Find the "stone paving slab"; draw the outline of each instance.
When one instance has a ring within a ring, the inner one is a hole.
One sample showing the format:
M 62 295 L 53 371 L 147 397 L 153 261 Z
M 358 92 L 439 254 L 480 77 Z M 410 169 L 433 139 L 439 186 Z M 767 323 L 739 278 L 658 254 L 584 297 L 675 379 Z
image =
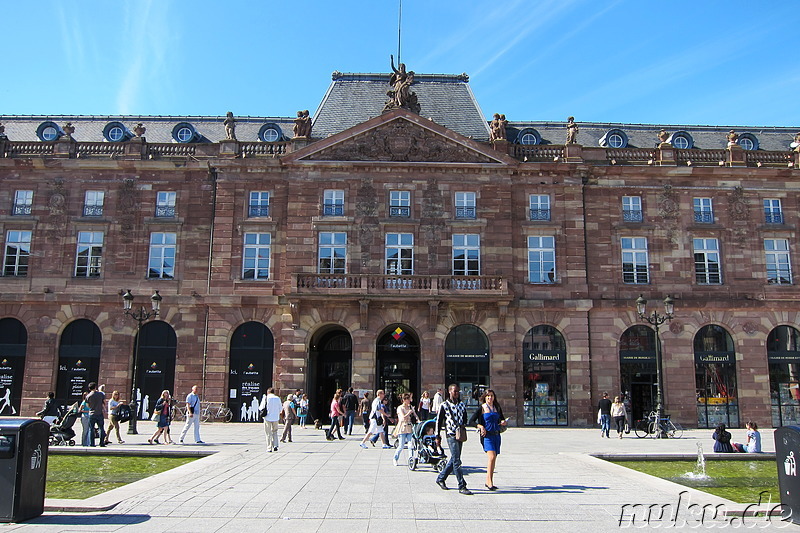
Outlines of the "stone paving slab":
M 126 436 L 126 444 L 112 446 L 107 453 L 159 452 L 166 455 L 199 448 L 214 455 L 71 505 L 84 508 L 112 506 L 109 511 L 88 513 L 52 512 L 23 524 L 0 524 L 0 533 L 7 531 L 159 532 L 270 531 L 310 532 L 463 531 L 489 529 L 493 532 L 542 530 L 563 532 L 619 530 L 621 515 L 627 527 L 698 528 L 696 523 L 631 523 L 623 505 L 684 505 L 724 505 L 728 510 L 744 506 L 643 474 L 589 455 L 593 453 L 646 455 L 651 454 L 696 456 L 698 443 L 708 450 L 712 449 L 711 430 L 687 430 L 682 439 L 638 439 L 631 434 L 622 439 L 603 439 L 595 429 L 547 429 L 513 428 L 504 434 L 494 482 L 501 490 L 492 493 L 484 489 L 485 457 L 473 433 L 465 446 L 463 456 L 467 483 L 476 494 L 464 497 L 455 490 L 442 491 L 434 482 L 436 473 L 426 465 L 415 471 L 392 464 L 393 450 L 359 448 L 360 436 L 354 435 L 343 441 L 326 442 L 321 431 L 295 428 L 293 443 L 285 443 L 276 453 L 267 453 L 262 426 L 253 424 L 207 424 L 202 427 L 205 446 L 152 446 L 145 444 L 150 422 L 142 422 L 140 436 Z M 771 430 L 762 431 L 765 451 L 775 451 Z M 68 509 L 71 502 L 47 500 L 47 506 Z M 759 530 L 794 526 L 765 522 Z M 733 430 L 734 440 L 743 441 L 745 430 Z M 732 526 L 727 522 L 702 526 Z M 744 463 L 731 461 L 732 469 Z M 455 489 L 453 476 L 447 482 Z

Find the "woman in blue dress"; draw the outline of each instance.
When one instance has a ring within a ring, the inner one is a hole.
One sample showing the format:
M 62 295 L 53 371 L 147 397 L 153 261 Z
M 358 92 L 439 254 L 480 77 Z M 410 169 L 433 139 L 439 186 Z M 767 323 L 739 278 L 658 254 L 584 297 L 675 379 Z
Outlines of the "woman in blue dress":
M 506 426 L 506 420 L 503 416 L 502 409 L 493 390 L 487 389 L 480 400 L 481 404 L 479 409 L 472 416 L 469 423 L 476 425 L 480 433 L 481 442 L 488 459 L 485 488 L 494 492 L 497 488 L 493 483 L 493 475 L 497 456 L 500 452 L 501 438 L 500 434 L 502 426 Z

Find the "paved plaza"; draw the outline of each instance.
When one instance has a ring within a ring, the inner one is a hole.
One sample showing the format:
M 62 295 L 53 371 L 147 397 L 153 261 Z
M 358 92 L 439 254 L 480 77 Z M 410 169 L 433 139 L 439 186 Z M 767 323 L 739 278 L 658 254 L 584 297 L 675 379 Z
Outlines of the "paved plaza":
M 736 519 L 706 516 L 702 525 L 690 513 L 722 504 L 726 510 L 741 510 L 746 506 L 660 480 L 593 457 L 589 453 L 630 454 L 685 454 L 695 457 L 699 442 L 708 453 L 712 447 L 711 430 L 688 430 L 680 440 L 637 439 L 632 433 L 622 438 L 601 439 L 599 430 L 510 428 L 504 435 L 495 478 L 498 492 L 484 490 L 485 458 L 475 434 L 471 433 L 463 454 L 467 483 L 474 496 L 459 495 L 454 476 L 447 479 L 451 490 L 444 491 L 435 484 L 435 472 L 427 465 L 416 471 L 392 464 L 393 450 L 358 446 L 363 433 L 328 443 L 320 430 L 295 428 L 293 443 L 283 444 L 278 452 L 267 453 L 261 424 L 206 424 L 201 427 L 205 445 L 150 446 L 145 442 L 154 423 L 141 422 L 139 436 L 126 436 L 126 444 L 110 446 L 106 451 L 174 453 L 187 450 L 217 453 L 184 466 L 85 500 L 47 500 L 45 515 L 23 524 L 0 524 L 0 533 L 15 531 L 50 532 L 212 532 L 216 531 L 249 532 L 272 531 L 297 533 L 323 531 L 347 532 L 550 531 L 568 532 L 609 531 L 625 528 L 699 529 L 743 526 Z M 666 506 L 663 519 L 644 520 L 645 505 Z M 759 529 L 795 529 L 792 525 L 752 521 L 747 525 Z M 763 431 L 764 451 L 774 452 L 772 430 Z M 731 430 L 736 441 L 744 441 L 745 430 Z M 178 434 L 182 424 L 174 424 L 173 436 Z M 732 469 L 744 463 L 731 461 Z

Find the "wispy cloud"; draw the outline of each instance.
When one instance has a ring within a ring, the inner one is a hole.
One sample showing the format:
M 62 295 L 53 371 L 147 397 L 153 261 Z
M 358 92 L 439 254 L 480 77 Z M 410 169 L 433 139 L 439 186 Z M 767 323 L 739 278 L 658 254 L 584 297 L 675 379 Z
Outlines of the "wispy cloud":
M 86 70 L 86 64 L 84 37 L 85 33 L 82 31 L 79 18 L 68 15 L 64 8 L 67 4 L 57 1 L 54 5 L 59 24 L 61 36 L 61 45 L 60 50 L 68 67 L 70 72 L 80 73 Z

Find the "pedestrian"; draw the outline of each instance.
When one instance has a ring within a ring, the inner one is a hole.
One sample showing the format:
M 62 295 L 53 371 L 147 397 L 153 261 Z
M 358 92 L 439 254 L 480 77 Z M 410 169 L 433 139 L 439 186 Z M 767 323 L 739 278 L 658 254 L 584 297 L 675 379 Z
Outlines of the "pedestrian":
M 455 384 L 451 384 L 448 388 L 448 398 L 440 407 L 436 419 L 436 435 L 440 434 L 442 429 L 444 429 L 450 451 L 450 457 L 445 467 L 437 477 L 436 482 L 443 490 L 447 490 L 446 479 L 451 473 L 455 473 L 458 483 L 459 493 L 466 495 L 473 495 L 467 487 L 466 482 L 463 476 L 461 456 L 463 443 L 466 438 L 466 427 L 467 421 L 466 408 L 460 397 L 460 388 Z
M 90 435 L 90 428 L 89 415 L 90 409 L 86 398 L 88 394 L 87 392 L 82 392 L 82 398 L 79 404 L 78 411 L 81 417 L 82 432 L 81 445 L 87 447 L 91 445 Z
M 632 425 L 632 404 L 629 391 L 622 394 L 623 404 L 625 408 L 626 412 L 626 426 L 625 433 L 630 433 Z
M 341 397 L 340 393 L 336 392 L 332 400 L 330 406 L 331 427 L 326 432 L 326 438 L 328 441 L 335 440 L 333 432 L 335 427 L 337 434 L 339 440 L 344 440 L 344 437 L 342 436 L 340 426 L 342 417 L 344 416 L 344 411 L 342 410 Z
M 306 419 L 308 415 L 309 405 L 309 401 L 306 394 L 302 394 L 302 397 L 299 402 L 299 410 L 298 414 L 299 420 L 299 426 L 305 428 L 306 424 Z
M 356 411 L 358 408 L 358 398 L 353 392 L 353 387 L 349 387 L 347 392 L 342 399 L 342 403 L 344 410 L 344 433 L 351 436 L 355 420 Z
M 111 433 L 112 429 L 115 430 L 118 444 L 123 444 L 124 442 L 121 437 L 119 429 L 119 423 L 118 418 L 119 412 L 118 407 L 123 404 L 120 400 L 120 392 L 116 390 L 112 392 L 112 393 L 108 403 L 109 423 L 106 432 L 106 436 L 104 444 L 108 445 L 110 442 Z
M 734 450 L 731 444 L 731 434 L 727 431 L 724 423 L 720 423 L 711 436 L 715 441 L 713 448 L 713 452 L 718 453 L 732 453 Z
M 285 426 L 280 442 L 286 442 L 288 437 L 288 442 L 292 442 L 292 433 L 291 429 L 292 425 L 297 419 L 296 410 L 294 400 L 294 395 L 288 394 L 282 406 L 282 412 Z
M 420 421 L 424 421 L 430 418 L 431 406 L 431 400 L 429 396 L 429 393 L 426 389 L 422 394 L 417 411 L 419 416 Z
M 374 446 L 380 436 L 384 445 L 383 448 L 392 448 L 388 441 L 389 430 L 388 430 L 390 423 L 394 423 L 396 421 L 389 415 L 392 411 L 392 403 L 389 395 L 385 395 L 381 405 L 382 411 L 384 415 L 382 420 L 383 432 L 372 436 L 371 441 L 372 445 Z
M 475 424 L 479 430 L 481 443 L 488 460 L 485 487 L 492 492 L 498 488 L 493 484 L 493 477 L 497 456 L 500 452 L 501 438 L 500 434 L 502 426 L 506 426 L 507 422 L 503 415 L 502 409 L 492 389 L 486 389 L 480 399 L 480 408 L 474 413 L 469 422 L 470 425 Z
M 367 390 L 364 395 L 359 404 L 359 408 L 362 418 L 365 432 L 369 431 L 370 422 L 370 418 L 371 402 L 369 398 L 370 394 Z
M 411 393 L 404 393 L 402 396 L 403 403 L 397 407 L 397 423 L 395 432 L 399 439 L 399 442 L 394 457 L 393 462 L 394 466 L 398 466 L 398 462 L 401 454 L 407 444 L 411 442 L 413 431 L 412 417 L 415 413 L 414 408 L 411 404 Z
M 47 422 L 51 425 L 56 421 L 59 415 L 58 405 L 55 399 L 55 392 L 50 391 L 41 411 L 35 414 L 43 420 Z
M 432 415 L 438 413 L 441 406 L 444 401 L 444 397 L 442 388 L 438 388 L 436 392 L 432 401 L 431 411 Z
M 264 421 L 267 448 L 269 452 L 278 451 L 278 426 L 282 405 L 280 398 L 276 395 L 273 387 L 269 387 L 263 396 L 259 406 L 259 412 Z
M 610 414 L 615 423 L 619 440 L 623 438 L 623 433 L 625 428 L 626 414 L 625 407 L 619 396 L 615 396 L 614 401 L 611 407 Z
M 762 453 L 761 444 L 761 436 L 756 422 L 752 421 L 748 421 L 746 425 L 747 430 L 747 440 L 744 446 L 744 451 L 748 453 Z
M 158 437 L 163 434 L 165 444 L 172 444 L 168 430 L 171 420 L 171 409 L 170 394 L 168 390 L 163 390 L 160 397 L 156 402 L 154 409 L 154 413 L 158 413 L 157 428 L 155 432 L 148 441 L 151 444 L 155 443 L 158 444 Z
M 97 384 L 91 381 L 88 386 L 89 392 L 86 398 L 86 401 L 89 407 L 89 433 L 91 446 L 95 447 L 95 429 L 99 429 L 99 442 L 100 447 L 105 447 L 105 442 L 106 438 L 104 424 L 105 394 L 97 389 Z
M 201 412 L 200 407 L 200 399 L 197 393 L 198 389 L 198 385 L 193 385 L 190 392 L 187 396 L 185 401 L 186 405 L 186 417 L 184 426 L 181 432 L 179 440 L 180 444 L 184 444 L 184 439 L 190 427 L 194 426 L 194 439 L 196 444 L 204 444 L 200 436 L 200 416 Z
M 360 447 L 367 449 L 366 442 L 374 435 L 383 435 L 384 440 L 384 444 L 383 448 L 390 448 L 386 439 L 384 429 L 384 421 L 387 417 L 383 409 L 383 400 L 385 396 L 384 390 L 376 390 L 376 397 L 372 403 L 369 417 L 370 419 L 370 426 L 368 431 L 360 444 Z
M 612 402 L 608 398 L 608 393 L 604 392 L 601 399 L 598 404 L 598 419 L 601 426 L 601 438 L 604 437 L 610 438 L 609 431 L 610 433 L 611 408 Z

